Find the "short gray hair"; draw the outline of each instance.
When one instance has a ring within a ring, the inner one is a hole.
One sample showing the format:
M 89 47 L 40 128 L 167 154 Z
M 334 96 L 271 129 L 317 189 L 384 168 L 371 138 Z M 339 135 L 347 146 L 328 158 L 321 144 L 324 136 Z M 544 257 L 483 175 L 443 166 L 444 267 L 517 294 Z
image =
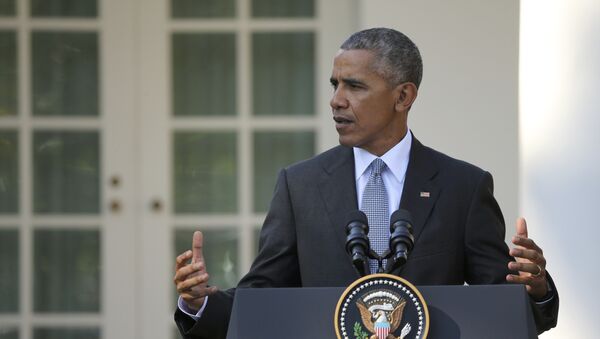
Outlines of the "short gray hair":
M 375 56 L 375 70 L 393 86 L 397 85 L 404 82 L 413 82 L 418 88 L 422 79 L 423 68 L 421 56 L 417 47 L 407 36 L 400 32 L 393 29 L 385 28 L 371 28 L 354 33 L 339 47 L 344 50 L 357 50 L 361 49 L 373 52 Z

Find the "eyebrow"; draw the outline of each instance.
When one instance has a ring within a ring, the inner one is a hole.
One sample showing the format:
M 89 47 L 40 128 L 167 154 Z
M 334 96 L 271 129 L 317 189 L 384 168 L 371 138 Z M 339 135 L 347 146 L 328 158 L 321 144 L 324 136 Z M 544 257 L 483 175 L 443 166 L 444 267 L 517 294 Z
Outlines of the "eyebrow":
M 355 86 L 357 85 L 366 86 L 366 84 L 362 81 L 358 79 L 354 78 L 341 78 L 341 82 L 342 82 L 349 85 Z M 333 84 L 337 84 L 338 82 L 338 80 L 337 79 L 332 77 L 331 79 L 330 77 L 330 82 Z

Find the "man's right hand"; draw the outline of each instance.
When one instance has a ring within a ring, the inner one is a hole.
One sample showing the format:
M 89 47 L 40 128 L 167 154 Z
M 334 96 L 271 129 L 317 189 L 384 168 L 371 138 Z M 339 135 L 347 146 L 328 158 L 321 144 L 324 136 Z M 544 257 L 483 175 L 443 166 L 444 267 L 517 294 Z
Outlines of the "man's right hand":
M 205 297 L 217 291 L 217 287 L 208 287 L 207 284 L 209 278 L 202 252 L 203 242 L 203 236 L 201 232 L 197 231 L 193 234 L 192 251 L 187 251 L 183 253 L 176 258 L 176 270 L 174 278 L 174 283 L 180 296 L 190 309 L 197 312 L 201 308 L 204 303 Z

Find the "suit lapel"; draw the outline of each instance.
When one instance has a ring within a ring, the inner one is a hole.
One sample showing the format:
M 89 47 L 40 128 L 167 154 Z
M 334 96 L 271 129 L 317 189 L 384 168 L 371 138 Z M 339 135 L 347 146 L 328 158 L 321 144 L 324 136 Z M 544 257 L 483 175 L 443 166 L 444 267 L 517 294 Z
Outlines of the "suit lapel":
M 345 225 L 347 216 L 350 211 L 358 209 L 356 190 L 356 183 L 354 171 L 354 156 L 351 148 L 340 146 L 321 161 L 323 172 L 319 181 L 319 188 L 331 225 L 334 229 L 338 245 L 345 251 L 346 236 Z M 428 153 L 428 149 L 424 146 L 413 136 L 408 168 L 407 169 L 400 207 L 410 212 L 413 218 L 413 232 L 416 244 L 424 228 L 431 211 L 440 193 L 440 189 L 433 180 L 438 172 L 437 166 Z
M 319 189 L 332 226 L 334 228 L 338 244 L 345 248 L 346 237 L 345 226 L 347 216 L 350 211 L 358 209 L 356 193 L 356 184 L 354 172 L 354 158 L 352 149 L 340 146 L 327 157 L 322 160 L 323 174 L 319 183 Z
M 438 172 L 437 165 L 427 153 L 428 151 L 417 139 L 413 137 L 409 160 L 409 164 L 407 169 L 403 191 L 401 199 L 400 208 L 407 210 L 411 213 L 413 220 L 413 233 L 416 243 L 424 228 L 428 217 L 440 193 L 439 187 L 435 183 L 433 179 Z

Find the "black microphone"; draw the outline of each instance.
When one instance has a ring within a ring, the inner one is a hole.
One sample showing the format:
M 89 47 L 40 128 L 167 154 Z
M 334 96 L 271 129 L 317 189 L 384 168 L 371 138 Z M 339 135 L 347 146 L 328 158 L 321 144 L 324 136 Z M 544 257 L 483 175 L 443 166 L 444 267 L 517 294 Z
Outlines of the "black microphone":
M 390 249 L 393 253 L 392 262 L 392 267 L 387 271 L 391 272 L 401 267 L 406 263 L 409 252 L 412 250 L 414 243 L 414 238 L 412 232 L 412 218 L 410 212 L 400 209 L 393 213 L 390 218 L 390 234 L 389 245 Z
M 347 218 L 346 231 L 347 236 L 346 245 L 346 250 L 351 257 L 353 264 L 360 276 L 365 276 L 370 273 L 368 262 L 368 255 L 370 248 L 369 240 L 367 235 L 369 231 L 368 220 L 366 215 L 360 210 L 350 211 Z

